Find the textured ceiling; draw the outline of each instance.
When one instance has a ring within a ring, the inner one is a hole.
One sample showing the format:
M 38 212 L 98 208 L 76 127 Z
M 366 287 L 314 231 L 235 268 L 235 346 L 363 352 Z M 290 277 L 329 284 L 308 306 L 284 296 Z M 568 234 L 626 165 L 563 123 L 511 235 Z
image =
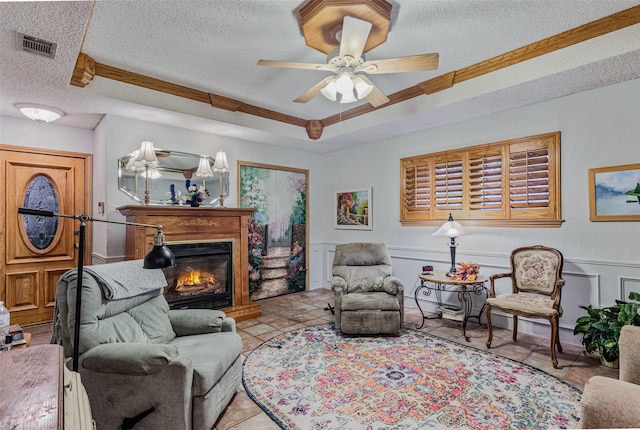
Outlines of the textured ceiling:
M 14 103 L 29 102 L 53 106 L 67 112 L 59 124 L 93 129 L 106 113 L 317 152 L 325 152 L 553 98 L 640 77 L 640 23 L 465 82 L 435 94 L 424 95 L 326 127 L 319 141 L 310 140 L 304 128 L 237 112 L 230 112 L 205 104 L 98 77 L 83 89 L 69 84 L 78 52 L 84 52 L 97 62 L 202 91 L 226 96 L 252 105 L 309 120 L 320 120 L 353 108 L 359 104 L 340 104 L 319 96 L 302 105 L 291 101 L 326 76 L 328 72 L 257 67 L 258 59 L 325 63 L 325 55 L 305 45 L 296 15 L 303 1 L 273 0 L 193 1 L 112 0 L 91 2 L 0 2 L 0 115 L 21 117 Z M 419 83 L 474 64 L 640 4 L 629 0 L 398 0 L 393 3 L 391 28 L 386 43 L 366 53 L 368 60 L 437 52 L 440 56 L 439 68 L 434 71 L 369 76 L 388 96 Z M 15 31 L 58 42 L 57 57 L 52 60 L 15 49 Z

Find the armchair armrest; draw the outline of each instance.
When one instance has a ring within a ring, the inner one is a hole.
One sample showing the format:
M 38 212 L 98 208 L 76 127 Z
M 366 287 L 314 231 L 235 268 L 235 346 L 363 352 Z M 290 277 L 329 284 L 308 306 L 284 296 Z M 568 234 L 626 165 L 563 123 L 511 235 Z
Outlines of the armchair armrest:
M 619 347 L 620 351 L 619 360 L 619 379 L 630 383 L 637 384 L 640 388 L 640 326 L 626 325 L 622 327 L 619 340 Z
M 491 275 L 489 278 L 490 283 L 489 296 L 489 297 L 494 298 L 496 297 L 495 292 L 495 288 L 494 281 L 497 279 L 508 277 L 512 279 L 513 275 L 510 271 L 510 273 L 504 273 Z
M 333 276 L 331 283 L 331 286 L 334 291 L 334 292 L 338 293 L 337 289 L 341 290 L 342 293 L 346 293 L 347 289 L 347 283 L 345 279 L 341 277 L 337 276 Z
M 587 382 L 580 403 L 582 412 L 580 421 L 582 428 L 592 429 L 601 428 L 640 428 L 640 418 L 637 413 L 637 400 L 640 395 L 640 386 L 627 382 L 601 376 L 593 376 Z
M 384 291 L 392 295 L 404 295 L 404 286 L 403 282 L 399 279 L 393 276 L 388 276 L 383 279 L 383 287 Z
M 213 333 L 223 331 L 223 322 L 225 318 L 224 312 L 215 310 L 203 309 L 186 309 L 181 310 L 169 310 L 168 316 L 173 329 L 177 336 L 185 336 L 208 333 Z
M 104 373 L 113 373 L 129 375 L 151 375 L 159 372 L 178 356 L 178 350 L 176 346 L 164 344 L 120 343 L 110 343 L 100 345 L 90 349 L 81 356 L 81 363 L 83 368 L 97 372 Z

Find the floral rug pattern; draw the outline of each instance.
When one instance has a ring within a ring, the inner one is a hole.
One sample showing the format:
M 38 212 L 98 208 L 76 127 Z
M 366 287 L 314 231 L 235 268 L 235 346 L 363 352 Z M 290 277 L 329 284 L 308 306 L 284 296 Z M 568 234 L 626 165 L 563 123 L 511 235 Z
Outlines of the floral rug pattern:
M 473 348 L 460 345 L 414 330 L 404 330 L 399 337 L 345 337 L 332 324 L 303 328 L 279 335 L 261 345 L 249 354 L 243 363 L 243 384 L 248 395 L 283 429 L 362 429 L 369 430 L 446 428 L 467 429 L 526 429 L 575 428 L 578 424 L 578 405 L 582 392 L 576 388 L 547 373 L 521 363 Z

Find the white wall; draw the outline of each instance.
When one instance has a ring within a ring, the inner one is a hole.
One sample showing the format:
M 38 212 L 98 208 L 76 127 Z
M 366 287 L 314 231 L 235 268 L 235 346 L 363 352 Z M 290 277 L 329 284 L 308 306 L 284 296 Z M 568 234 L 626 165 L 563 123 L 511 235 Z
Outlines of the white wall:
M 414 305 L 413 293 L 421 266 L 427 261 L 442 269 L 449 268 L 449 253 L 446 239 L 431 236 L 437 227 L 402 227 L 399 222 L 399 158 L 554 131 L 561 131 L 562 183 L 562 213 L 565 223 L 559 228 L 504 228 L 470 227 L 472 235 L 459 238 L 458 261 L 478 261 L 484 275 L 507 271 L 510 250 L 521 245 L 542 244 L 560 249 L 565 257 L 563 304 L 565 313 L 561 321 L 563 342 L 580 342 L 571 335 L 575 319 L 584 312 L 577 306 L 590 304 L 600 306 L 628 296 L 629 291 L 640 291 L 640 229 L 637 222 L 589 222 L 588 168 L 640 163 L 640 79 L 546 102 L 328 154 L 321 155 L 114 116 L 106 116 L 94 131 L 48 124 L 40 126 L 29 120 L 0 117 L 0 143 L 90 153 L 94 154 L 94 216 L 99 217 L 97 203 L 105 201 L 107 218 L 122 220 L 116 207 L 136 203 L 117 189 L 117 158 L 137 148 L 142 139 L 153 140 L 158 147 L 186 152 L 211 154 L 225 149 L 232 168 L 228 206 L 236 206 L 237 185 L 235 164 L 237 160 L 309 169 L 310 288 L 328 288 L 334 244 L 355 241 L 386 242 L 392 252 L 395 274 L 406 283 L 407 304 Z M 333 228 L 333 194 L 336 189 L 372 186 L 372 231 L 338 230 Z M 124 257 L 124 227 L 94 222 L 94 262 L 118 261 Z M 547 325 L 520 324 L 520 331 L 549 337 Z M 498 325 L 507 326 L 510 320 L 496 318 Z M 432 303 L 425 301 L 423 308 L 432 308 Z
M 550 101 L 332 153 L 327 161 L 333 167 L 324 180 L 322 237 L 325 243 L 325 286 L 329 285 L 333 248 L 337 242 L 370 241 L 386 242 L 394 259 L 394 273 L 405 282 L 407 303 L 414 304 L 413 293 L 421 266 L 426 262 L 433 263 L 437 268 L 446 269 L 450 266 L 448 239 L 431 235 L 438 227 L 404 227 L 399 222 L 400 158 L 555 131 L 561 131 L 562 216 L 565 221 L 560 228 L 505 228 L 469 227 L 473 235 L 459 237 L 457 261 L 477 261 L 484 275 L 509 271 L 509 253 L 518 246 L 541 244 L 558 248 L 565 256 L 563 300 L 562 341 L 579 342 L 571 333 L 576 318 L 584 313 L 578 306 L 590 304 L 598 306 L 612 304 L 615 299 L 627 299 L 629 291 L 640 291 L 640 230 L 638 222 L 589 222 L 588 169 L 640 162 L 640 79 Z M 333 189 L 372 186 L 373 231 L 333 229 Z M 549 337 L 548 326 L 523 326 L 518 329 Z M 424 302 L 422 307 L 433 308 L 432 303 Z

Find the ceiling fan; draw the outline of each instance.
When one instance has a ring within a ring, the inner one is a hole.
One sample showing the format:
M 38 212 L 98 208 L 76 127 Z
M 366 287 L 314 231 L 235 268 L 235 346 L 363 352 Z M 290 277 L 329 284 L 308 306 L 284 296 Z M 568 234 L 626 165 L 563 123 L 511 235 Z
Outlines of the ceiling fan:
M 265 60 L 259 60 L 257 64 L 261 66 L 314 70 L 334 72 L 336 74 L 325 78 L 292 101 L 300 103 L 306 103 L 320 93 L 332 101 L 338 100 L 342 103 L 349 103 L 365 98 L 372 106 L 377 107 L 389 102 L 389 99 L 365 74 L 376 74 L 409 72 L 431 70 L 437 69 L 439 56 L 435 53 L 368 61 L 364 58 L 363 50 L 372 27 L 370 22 L 349 16 L 344 16 L 342 29 L 336 32 L 335 37 L 339 43 L 339 47 L 328 54 L 327 59 L 327 64 L 320 64 Z

